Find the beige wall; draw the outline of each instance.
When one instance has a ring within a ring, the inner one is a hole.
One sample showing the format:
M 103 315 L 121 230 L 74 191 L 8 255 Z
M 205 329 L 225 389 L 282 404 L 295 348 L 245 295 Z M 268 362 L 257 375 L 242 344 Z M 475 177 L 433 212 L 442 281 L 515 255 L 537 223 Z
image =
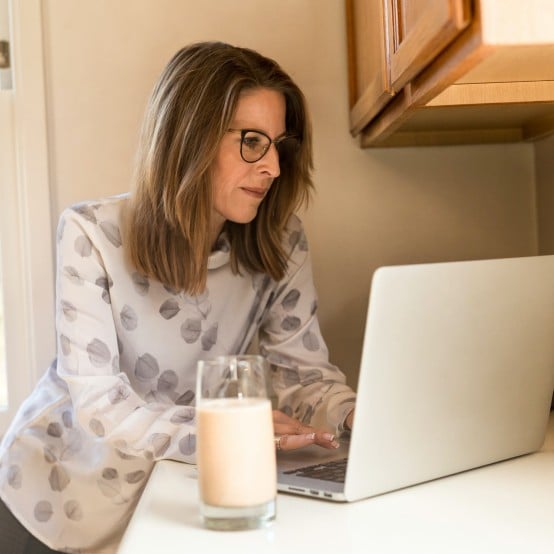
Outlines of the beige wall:
M 149 90 L 170 55 L 184 44 L 197 40 L 218 39 L 254 48 L 278 60 L 293 76 L 307 95 L 314 122 L 317 195 L 304 217 L 312 249 L 316 280 L 320 296 L 320 321 L 334 361 L 347 373 L 351 385 L 356 383 L 371 271 L 381 264 L 525 255 L 537 252 L 533 146 L 529 145 L 455 147 L 361 151 L 348 134 L 346 45 L 343 0 L 201 0 L 79 0 L 44 0 L 44 16 L 53 204 L 57 212 L 72 202 L 127 190 L 139 123 Z
M 537 202 L 538 212 L 539 248 L 540 254 L 554 254 L 554 135 L 537 143 L 535 149 L 536 171 Z

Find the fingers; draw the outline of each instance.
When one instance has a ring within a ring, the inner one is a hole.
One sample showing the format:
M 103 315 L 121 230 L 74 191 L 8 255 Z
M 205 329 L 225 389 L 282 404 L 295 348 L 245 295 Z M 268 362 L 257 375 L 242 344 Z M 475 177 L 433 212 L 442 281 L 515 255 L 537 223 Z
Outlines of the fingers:
M 311 426 L 303 424 L 299 421 L 279 411 L 275 410 L 273 414 L 274 431 L 276 436 L 276 449 L 286 451 L 304 447 L 312 444 L 316 444 L 324 448 L 331 449 L 335 449 L 340 446 L 334 435 L 321 429 L 317 429 Z
M 327 432 L 309 432 L 311 433 L 295 434 L 286 434 L 278 435 L 275 440 L 276 449 L 286 451 L 293 450 L 314 444 L 327 449 L 337 449 L 340 445 L 333 435 Z
M 314 443 L 315 441 L 315 433 L 307 433 L 309 434 L 291 435 L 287 434 L 281 435 L 276 439 L 277 450 L 281 450 L 286 451 L 304 447 Z

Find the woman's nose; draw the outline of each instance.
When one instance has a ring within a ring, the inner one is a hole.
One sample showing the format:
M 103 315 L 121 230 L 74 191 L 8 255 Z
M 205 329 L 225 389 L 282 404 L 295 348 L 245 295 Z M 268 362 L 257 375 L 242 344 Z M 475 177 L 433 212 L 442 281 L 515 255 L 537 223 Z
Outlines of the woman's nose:
M 268 150 L 264 156 L 258 161 L 260 170 L 265 172 L 273 178 L 277 178 L 280 173 L 280 169 L 279 154 L 275 144 L 271 144 Z

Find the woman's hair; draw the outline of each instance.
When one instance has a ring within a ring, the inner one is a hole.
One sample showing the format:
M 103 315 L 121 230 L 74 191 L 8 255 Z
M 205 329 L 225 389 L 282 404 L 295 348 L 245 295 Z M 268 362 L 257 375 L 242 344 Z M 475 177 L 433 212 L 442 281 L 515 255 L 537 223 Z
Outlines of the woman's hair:
M 191 45 L 178 51 L 167 65 L 154 88 L 145 115 L 137 157 L 134 186 L 124 224 L 125 243 L 130 260 L 139 272 L 157 279 L 167 286 L 193 294 L 203 291 L 206 285 L 208 256 L 211 250 L 210 236 L 212 207 L 212 188 L 210 172 L 222 138 L 230 127 L 241 93 L 264 87 L 282 93 L 286 103 L 286 133 L 299 137 L 300 143 L 297 153 L 280 157 L 280 174 L 274 181 L 251 223 L 241 224 L 227 221 L 224 226 L 231 244 L 231 266 L 233 271 L 264 272 L 277 281 L 284 276 L 288 259 L 282 244 L 283 231 L 289 217 L 299 206 L 308 201 L 311 188 L 312 152 L 311 129 L 304 96 L 292 79 L 273 61 L 252 50 L 217 42 L 206 42 Z

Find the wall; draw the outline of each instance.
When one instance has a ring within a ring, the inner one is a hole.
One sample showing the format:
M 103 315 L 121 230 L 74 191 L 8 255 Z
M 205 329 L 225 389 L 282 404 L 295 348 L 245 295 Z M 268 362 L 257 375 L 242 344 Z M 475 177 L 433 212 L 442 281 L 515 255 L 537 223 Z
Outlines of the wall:
M 554 254 L 554 158 L 553 154 L 554 150 L 554 135 L 537 143 L 535 149 L 536 184 L 537 190 L 538 223 L 539 237 L 539 250 L 540 254 Z
M 69 203 L 127 190 L 140 120 L 151 86 L 169 57 L 182 45 L 196 40 L 217 39 L 254 48 L 278 60 L 306 92 L 314 122 L 317 195 L 304 217 L 312 249 L 315 274 L 320 297 L 320 322 L 334 361 L 347 373 L 351 385 L 356 383 L 371 271 L 382 264 L 525 255 L 537 252 L 533 146 L 527 145 L 450 147 L 361 151 L 348 133 L 346 45 L 343 0 L 240 0 L 227 2 L 222 0 L 117 0 L 44 0 L 44 18 L 52 198 L 57 214 Z

